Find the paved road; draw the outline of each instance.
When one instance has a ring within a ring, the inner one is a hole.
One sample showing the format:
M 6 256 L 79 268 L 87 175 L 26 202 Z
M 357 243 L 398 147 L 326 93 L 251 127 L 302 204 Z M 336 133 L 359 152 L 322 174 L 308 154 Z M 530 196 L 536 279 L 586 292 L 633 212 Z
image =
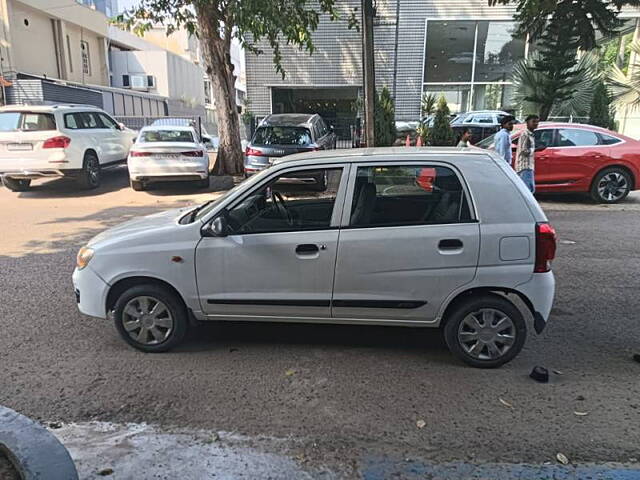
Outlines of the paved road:
M 526 349 L 510 364 L 494 372 L 471 369 L 457 362 L 447 351 L 437 331 L 349 326 L 275 325 L 233 323 L 203 327 L 192 332 L 186 346 L 169 354 L 146 355 L 126 347 L 108 321 L 81 317 L 76 308 L 70 278 L 77 249 L 94 234 L 127 218 L 205 198 L 212 193 L 181 189 L 134 192 L 128 188 L 124 169 L 108 172 L 105 185 L 95 192 L 76 193 L 73 185 L 58 180 L 19 195 L 0 188 L 0 403 L 41 421 L 84 422 L 91 420 L 115 422 L 151 422 L 163 428 L 197 428 L 233 432 L 269 451 L 283 451 L 297 461 L 355 473 L 366 459 L 386 457 L 397 460 L 545 463 L 563 451 L 573 462 L 638 462 L 640 454 L 640 365 L 629 360 L 633 350 L 640 350 L 640 251 L 640 195 L 635 195 L 625 204 L 605 208 L 566 197 L 545 198 L 543 203 L 562 240 L 555 266 L 559 290 L 550 325 L 541 337 L 531 333 Z M 547 385 L 536 384 L 526 376 L 535 364 L 559 371 Z M 427 423 L 417 429 L 418 419 Z

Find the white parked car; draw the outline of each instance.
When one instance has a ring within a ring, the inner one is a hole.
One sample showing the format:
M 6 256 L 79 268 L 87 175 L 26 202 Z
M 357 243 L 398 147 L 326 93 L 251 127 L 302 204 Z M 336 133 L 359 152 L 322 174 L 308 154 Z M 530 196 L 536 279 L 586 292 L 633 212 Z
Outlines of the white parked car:
M 540 333 L 546 325 L 552 307 L 555 281 L 550 264 L 555 255 L 556 237 L 541 208 L 511 167 L 489 151 L 447 148 L 330 151 L 288 156 L 242 183 L 218 199 L 196 207 L 173 210 L 132 220 L 98 235 L 79 251 L 73 282 L 80 312 L 96 317 L 113 319 L 122 338 L 137 349 L 150 352 L 165 351 L 181 342 L 191 321 L 236 320 L 380 325 L 442 328 L 449 349 L 467 363 L 479 367 L 497 367 L 514 358 L 524 345 L 529 327 Z M 289 181 L 316 172 L 327 176 L 326 188 L 319 192 L 316 185 Z
M 0 108 L 0 173 L 5 186 L 14 191 L 24 191 L 28 189 L 32 180 L 40 178 L 69 177 L 75 178 L 83 188 L 96 188 L 100 183 L 101 167 L 125 161 L 130 147 L 136 134 L 117 122 L 107 113 L 96 107 L 85 105 L 43 105 L 41 106 L 8 106 Z
M 142 129 L 129 153 L 128 165 L 131 187 L 137 191 L 143 190 L 148 183 L 163 181 L 188 181 L 195 182 L 198 187 L 205 188 L 209 186 L 209 158 L 206 146 L 201 141 L 195 129 L 189 126 L 149 126 Z

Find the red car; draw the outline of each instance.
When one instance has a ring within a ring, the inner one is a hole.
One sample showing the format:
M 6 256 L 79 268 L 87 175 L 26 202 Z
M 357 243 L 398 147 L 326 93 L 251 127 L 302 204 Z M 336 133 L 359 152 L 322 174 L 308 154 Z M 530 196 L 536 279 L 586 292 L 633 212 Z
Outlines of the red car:
M 588 192 L 594 200 L 601 203 L 615 203 L 624 199 L 632 190 L 639 189 L 640 173 L 640 142 L 615 132 L 594 126 L 571 123 L 542 122 L 535 132 L 535 170 L 536 192 L 544 193 L 555 192 Z M 516 125 L 512 136 L 513 142 L 514 158 L 518 138 L 526 125 Z M 480 148 L 490 148 L 493 144 L 493 135 L 477 144 Z

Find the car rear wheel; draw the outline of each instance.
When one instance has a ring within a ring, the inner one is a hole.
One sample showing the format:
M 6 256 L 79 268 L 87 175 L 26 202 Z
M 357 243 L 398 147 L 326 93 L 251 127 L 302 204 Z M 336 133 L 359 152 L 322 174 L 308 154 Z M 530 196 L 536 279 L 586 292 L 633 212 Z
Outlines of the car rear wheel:
M 144 183 L 140 181 L 130 180 L 130 184 L 131 188 L 135 191 L 143 191 L 145 188 Z
M 115 304 L 113 315 L 116 327 L 122 338 L 133 347 L 144 352 L 164 352 L 181 343 L 188 329 L 188 321 L 186 309 L 181 300 L 170 290 L 161 286 L 150 284 L 131 287 L 120 295 Z
M 450 351 L 466 363 L 476 368 L 496 368 L 512 360 L 523 348 L 526 338 L 526 323 L 522 314 L 516 306 L 505 298 L 492 294 L 471 297 L 458 304 L 448 316 L 444 329 L 444 336 Z
M 12 191 L 17 192 L 21 192 L 26 191 L 30 188 L 31 180 L 29 179 L 15 179 L 6 177 L 2 177 L 2 182 L 5 186 L 7 188 Z
M 85 156 L 83 164 L 83 168 L 78 181 L 82 188 L 87 189 L 95 189 L 100 185 L 101 179 L 101 168 L 97 157 L 94 153 L 88 152 Z
M 590 193 L 593 200 L 599 203 L 616 203 L 622 201 L 630 193 L 632 181 L 631 177 L 627 171 L 618 167 L 611 167 L 599 172 L 594 179 Z

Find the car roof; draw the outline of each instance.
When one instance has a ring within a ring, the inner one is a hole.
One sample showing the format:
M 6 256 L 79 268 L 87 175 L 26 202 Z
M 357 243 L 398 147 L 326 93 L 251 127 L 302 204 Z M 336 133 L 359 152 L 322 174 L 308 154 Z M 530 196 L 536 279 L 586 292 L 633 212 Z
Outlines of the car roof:
M 279 158 L 273 164 L 280 164 L 302 160 L 306 160 L 310 163 L 327 160 L 337 159 L 342 163 L 352 163 L 365 161 L 369 162 L 382 161 L 389 162 L 389 156 L 394 156 L 393 162 L 400 161 L 414 161 L 416 157 L 433 156 L 445 154 L 453 155 L 490 156 L 490 153 L 486 150 L 476 148 L 444 147 L 377 147 L 375 148 L 361 148 L 329 150 L 324 150 L 294 154 Z
M 317 114 L 272 114 L 263 119 L 259 126 L 307 126 Z
M 177 131 L 187 131 L 194 132 L 195 130 L 192 126 L 178 125 L 151 125 L 143 127 L 140 131 L 162 131 L 166 130 Z
M 608 130 L 604 128 L 592 125 L 586 124 L 577 123 L 561 122 L 540 122 L 538 129 L 547 128 L 570 128 L 585 129 L 608 134 L 610 135 L 613 134 L 617 136 L 622 136 L 619 133 Z M 526 128 L 526 124 L 518 124 L 514 126 L 514 130 L 520 130 Z
M 103 111 L 98 107 L 93 105 L 75 104 L 61 104 L 35 105 L 18 104 L 14 105 L 7 105 L 0 108 L 0 112 L 9 111 L 21 111 L 51 113 L 56 111 L 65 110 L 92 110 Z

